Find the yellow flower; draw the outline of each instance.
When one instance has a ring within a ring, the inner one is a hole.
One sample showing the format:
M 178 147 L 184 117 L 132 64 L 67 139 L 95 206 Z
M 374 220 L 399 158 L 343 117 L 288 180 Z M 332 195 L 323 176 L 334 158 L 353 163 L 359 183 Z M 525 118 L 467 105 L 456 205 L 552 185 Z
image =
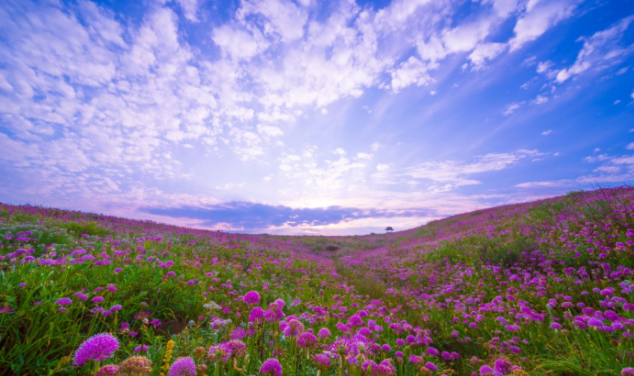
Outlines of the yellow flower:
M 165 376 L 165 373 L 169 371 L 171 358 L 172 358 L 172 353 L 174 345 L 174 341 L 173 340 L 169 340 L 166 345 L 165 356 L 164 354 L 163 362 L 163 366 L 161 367 L 161 371 L 160 376 Z

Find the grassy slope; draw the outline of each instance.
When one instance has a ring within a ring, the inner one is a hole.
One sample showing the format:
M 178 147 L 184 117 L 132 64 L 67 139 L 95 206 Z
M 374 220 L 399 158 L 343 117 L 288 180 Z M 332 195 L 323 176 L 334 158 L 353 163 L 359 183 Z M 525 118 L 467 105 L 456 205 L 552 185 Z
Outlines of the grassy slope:
M 115 359 L 121 360 L 132 354 L 132 348 L 142 343 L 151 345 L 147 356 L 155 363 L 157 376 L 168 337 L 177 332 L 175 353 L 186 357 L 198 344 L 206 347 L 226 337 L 227 332 L 211 330 L 204 303 L 213 300 L 232 312 L 214 315 L 233 319 L 231 327 L 245 322 L 251 308 L 234 298 L 252 289 L 261 292 L 265 304 L 279 297 L 287 301 L 286 314 L 303 314 L 306 327 L 328 327 L 336 334 L 335 324 L 378 298 L 390 311 L 390 316 L 427 330 L 437 350 L 460 353 L 459 361 L 426 355 L 448 374 L 467 375 L 498 359 L 506 359 L 535 375 L 571 375 L 618 374 L 623 367 L 634 365 L 632 333 L 634 314 L 626 309 L 633 301 L 630 287 L 634 258 L 627 230 L 633 225 L 632 189 L 624 188 L 591 192 L 579 192 L 549 200 L 482 210 L 436 221 L 416 229 L 391 234 L 350 237 L 284 237 L 231 235 L 119 218 L 42 208 L 0 205 L 0 253 L 5 257 L 19 249 L 32 249 L 31 256 L 60 263 L 49 266 L 24 261 L 27 253 L 0 260 L 2 271 L 0 302 L 6 313 L 0 314 L 0 373 L 33 374 L 66 373 L 71 354 L 88 335 L 105 331 L 117 332 L 122 321 L 131 322 L 136 338 L 121 334 L 123 347 Z M 279 342 L 275 324 L 248 342 L 251 361 L 243 366 L 253 374 L 263 359 L 276 354 L 285 369 L 308 375 L 316 371 L 311 362 L 293 357 L 293 345 Z M 367 359 L 393 358 L 398 366 L 395 342 L 400 333 L 389 329 L 383 313 L 378 310 L 369 316 L 386 327 L 377 340 L 394 348 L 388 353 L 366 355 Z M 75 300 L 66 313 L 59 313 L 56 300 L 67 296 Z M 122 310 L 103 317 L 95 307 L 107 307 L 116 303 L 124 305 Z M 72 297 L 79 291 L 106 299 L 102 304 Z M 405 359 L 399 374 L 415 374 L 421 371 Z M 147 311 L 149 319 L 162 320 L 158 328 L 134 318 Z M 325 320 L 310 313 L 313 306 L 323 307 L 327 313 Z M 415 344 L 399 350 L 419 354 L 426 349 Z M 602 326 L 589 329 L 590 318 L 598 319 Z M 188 320 L 194 320 L 194 326 L 183 330 Z M 116 286 L 116 293 L 106 290 L 109 284 Z M 293 306 L 287 303 L 298 299 L 303 302 Z M 340 306 L 347 306 L 350 311 L 341 313 Z M 361 371 L 349 367 L 349 375 Z M 162 267 L 171 260 L 174 266 Z

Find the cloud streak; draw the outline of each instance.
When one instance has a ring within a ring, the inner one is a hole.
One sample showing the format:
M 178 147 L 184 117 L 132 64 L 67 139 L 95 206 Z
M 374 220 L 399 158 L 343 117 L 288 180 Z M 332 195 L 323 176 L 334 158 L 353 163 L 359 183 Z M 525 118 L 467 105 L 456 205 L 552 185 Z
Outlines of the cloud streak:
M 145 207 L 140 210 L 154 215 L 199 220 L 203 226 L 217 227 L 228 226 L 235 231 L 260 232 L 273 227 L 307 227 L 331 225 L 354 221 L 367 218 L 421 217 L 428 217 L 436 214 L 428 210 L 388 210 L 349 208 L 336 206 L 323 208 L 296 208 L 280 205 L 269 205 L 260 203 L 244 202 L 230 202 L 202 207 L 190 207 L 186 206 L 173 208 Z

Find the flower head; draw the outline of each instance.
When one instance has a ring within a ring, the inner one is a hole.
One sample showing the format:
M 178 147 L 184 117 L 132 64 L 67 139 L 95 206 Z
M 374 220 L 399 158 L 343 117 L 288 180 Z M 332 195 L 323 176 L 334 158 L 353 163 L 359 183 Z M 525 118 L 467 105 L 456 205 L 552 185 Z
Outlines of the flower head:
M 62 298 L 58 300 L 57 300 L 55 304 L 61 306 L 70 305 L 72 304 L 72 300 L 69 298 L 64 297 L 66 298 Z
M 196 376 L 196 365 L 194 361 L 191 357 L 183 357 L 177 359 L 172 365 L 169 370 L 168 376 Z
M 244 299 L 245 302 L 250 305 L 255 304 L 257 304 L 260 300 L 260 296 L 258 292 L 256 291 L 250 291 L 245 294 Z
M 119 365 L 115 365 L 111 364 L 110 365 L 106 365 L 99 368 L 99 369 L 95 374 L 94 372 L 94 376 L 116 376 L 120 375 L 119 371 L 120 371 Z
M 260 375 L 266 375 L 281 376 L 282 374 L 282 368 L 278 360 L 273 358 L 272 358 L 265 360 L 261 367 L 259 371 Z
M 101 333 L 93 336 L 84 341 L 80 347 L 76 350 L 73 361 L 73 364 L 77 366 L 82 366 L 90 360 L 100 362 L 112 357 L 119 348 L 119 342 L 117 338 L 107 333 Z
M 143 356 L 133 356 L 123 361 L 119 366 L 119 372 L 116 376 L 149 376 L 152 371 L 152 362 L 147 358 Z
M 323 371 L 332 367 L 332 364 L 330 356 L 326 354 L 318 354 L 314 355 L 312 360 L 314 365 L 319 369 Z

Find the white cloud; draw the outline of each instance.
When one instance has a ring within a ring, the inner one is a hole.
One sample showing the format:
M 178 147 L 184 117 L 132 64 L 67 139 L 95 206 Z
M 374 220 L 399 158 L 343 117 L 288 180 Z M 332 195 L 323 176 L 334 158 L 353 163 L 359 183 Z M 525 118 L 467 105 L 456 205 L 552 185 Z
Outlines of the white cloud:
M 283 131 L 278 127 L 270 125 L 260 124 L 258 124 L 257 127 L 258 133 L 262 136 L 266 138 L 278 137 L 279 136 L 283 135 Z
M 435 91 L 437 90 L 431 90 L 430 93 L 431 96 L 435 96 L 437 92 Z
M 613 105 L 617 105 L 617 104 L 621 103 L 621 100 L 615 100 L 613 103 Z M 634 93 L 632 94 L 634 95 Z M 634 98 L 634 96 L 632 97 Z
M 631 95 L 630 95 L 633 100 L 634 98 L 634 90 Z
M 597 32 L 589 38 L 579 38 L 579 40 L 584 42 L 583 47 L 579 53 L 574 64 L 570 67 L 559 71 L 555 79 L 561 83 L 573 76 L 578 75 L 592 68 L 597 69 L 604 69 L 621 61 L 626 56 L 634 51 L 634 45 L 627 47 L 623 47 L 618 44 L 621 40 L 625 32 L 634 19 L 634 15 L 622 19 L 609 28 L 605 30 Z
M 491 60 L 496 57 L 507 49 L 508 45 L 504 43 L 481 43 L 472 51 L 468 58 L 471 62 L 472 66 L 472 70 L 478 70 L 483 68 L 486 62 Z
M 198 5 L 198 0 L 176 0 L 179 4 L 183 12 L 183 13 L 187 19 L 193 22 L 197 22 L 199 21 L 196 14 L 197 14 L 199 3 Z
M 342 148 L 336 148 L 333 152 L 333 154 L 338 154 L 336 155 L 344 156 L 346 155 L 346 151 Z
M 223 25 L 213 30 L 212 35 L 213 40 L 222 50 L 225 53 L 233 59 L 239 60 L 242 59 L 249 59 L 256 55 L 260 54 L 268 48 L 269 44 L 257 29 L 249 31 L 233 27 L 229 25 Z
M 543 104 L 548 102 L 548 97 L 540 95 L 538 95 L 531 103 L 538 105 Z
M 371 146 L 372 151 L 376 152 L 376 151 L 380 149 L 383 145 L 378 142 L 374 142 Z
M 360 152 L 358 153 L 357 154 L 357 159 L 367 160 L 371 160 L 373 156 L 374 155 L 366 153 Z
M 547 61 L 542 62 L 538 63 L 538 65 L 536 71 L 541 74 L 548 72 L 550 69 L 554 64 L 552 61 L 547 60 Z
M 553 132 L 551 131 L 553 130 L 548 130 L 544 131 L 540 134 L 544 135 L 548 135 Z
M 523 101 L 521 102 L 512 103 L 508 105 L 507 105 L 506 109 L 502 111 L 503 116 L 507 116 L 511 114 L 521 107 L 525 102 Z
M 379 164 L 376 166 L 376 170 L 379 171 L 379 172 L 388 170 L 391 167 L 387 164 Z
M 634 142 L 630 143 L 629 143 L 626 148 L 628 150 L 634 150 Z
M 527 157 L 533 157 L 545 155 L 536 150 L 520 150 L 515 153 L 492 153 L 476 157 L 470 160 L 464 161 L 458 161 L 454 160 L 435 162 L 426 162 L 407 169 L 403 174 L 416 179 L 426 179 L 436 183 L 430 187 L 431 190 L 440 191 L 448 191 L 463 186 L 480 184 L 480 181 L 470 178 L 470 176 L 482 173 L 503 170 L 509 167 Z
M 426 85 L 434 81 L 427 72 L 429 68 L 427 65 L 416 58 L 412 56 L 408 60 L 404 62 L 395 70 L 391 74 L 392 78 L 391 83 L 392 92 L 397 92 L 402 89 L 413 84 L 420 86 Z
M 549 181 L 540 181 L 520 183 L 515 185 L 515 187 L 522 188 L 541 188 L 562 187 L 572 185 L 574 181 L 563 179 L 565 180 Z
M 576 0 L 544 0 L 540 1 L 527 1 L 525 11 L 519 18 L 514 28 L 515 36 L 509 41 L 511 52 L 520 48 L 526 43 L 535 40 L 547 31 L 547 30 L 561 21 L 570 17 L 577 6 L 579 2 Z
M 588 162 L 593 163 L 600 161 L 608 160 L 611 158 L 606 154 L 601 154 L 597 156 L 589 156 L 584 158 L 584 160 Z
M 264 29 L 266 33 L 274 33 L 280 36 L 282 42 L 291 42 L 302 37 L 304 33 L 304 27 L 308 17 L 305 11 L 298 7 L 292 2 L 285 0 L 247 0 L 242 2 L 241 6 L 236 13 L 236 18 L 244 23 L 248 15 L 259 14 L 264 16 Z

